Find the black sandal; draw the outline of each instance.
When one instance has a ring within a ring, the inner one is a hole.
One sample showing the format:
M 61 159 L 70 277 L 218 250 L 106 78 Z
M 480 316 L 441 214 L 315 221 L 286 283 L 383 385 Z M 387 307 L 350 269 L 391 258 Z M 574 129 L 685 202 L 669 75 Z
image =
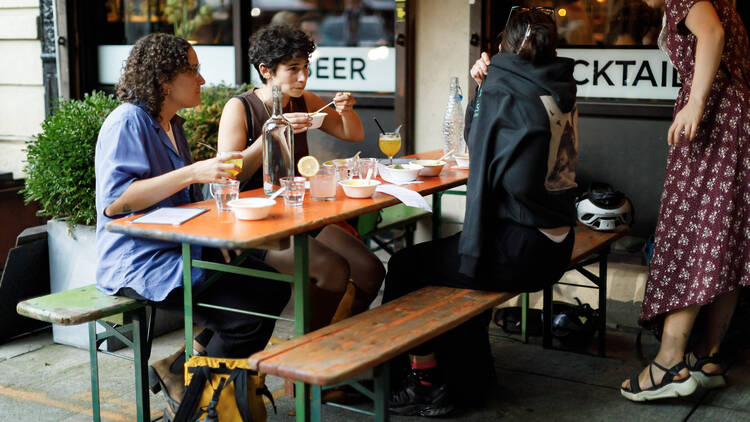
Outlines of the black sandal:
M 674 378 L 678 376 L 680 371 L 687 367 L 684 361 L 677 364 L 671 368 L 667 369 L 653 360 L 649 366 L 649 375 L 652 383 L 652 387 L 645 389 L 641 389 L 639 384 L 638 375 L 631 377 L 629 390 L 621 388 L 621 395 L 630 400 L 638 402 L 643 401 L 677 397 L 690 395 L 697 389 L 698 385 L 697 381 L 690 375 L 684 379 L 675 381 Z M 654 379 L 652 368 L 654 365 L 665 372 L 662 381 L 657 385 Z
M 684 360 L 686 366 L 690 372 L 691 377 L 695 378 L 699 385 L 704 388 L 709 389 L 724 387 L 727 384 L 724 376 L 726 369 L 719 354 L 718 353 L 708 357 L 700 357 L 693 352 L 691 352 L 685 355 Z M 717 373 L 706 373 L 702 368 L 707 364 L 713 364 L 717 365 L 721 368 L 721 372 Z M 690 366 L 689 359 L 689 354 L 696 360 L 694 364 Z

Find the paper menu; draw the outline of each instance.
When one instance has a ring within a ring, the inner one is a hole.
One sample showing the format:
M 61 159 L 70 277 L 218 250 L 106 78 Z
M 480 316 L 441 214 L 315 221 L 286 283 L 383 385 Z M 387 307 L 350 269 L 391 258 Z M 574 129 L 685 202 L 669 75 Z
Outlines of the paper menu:
M 130 220 L 130 223 L 148 224 L 155 224 L 178 225 L 195 217 L 209 210 L 208 209 L 202 208 L 186 208 L 164 207 L 150 212 L 133 220 Z

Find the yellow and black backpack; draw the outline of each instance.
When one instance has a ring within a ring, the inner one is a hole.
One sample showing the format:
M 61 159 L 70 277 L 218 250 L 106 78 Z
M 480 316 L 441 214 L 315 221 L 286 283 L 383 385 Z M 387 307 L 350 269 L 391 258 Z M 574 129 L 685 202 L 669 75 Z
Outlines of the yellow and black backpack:
M 174 422 L 265 422 L 267 417 L 263 396 L 268 397 L 275 408 L 272 396 L 265 385 L 265 376 L 249 369 L 247 359 L 230 359 L 201 356 L 193 356 L 185 365 L 185 382 L 187 387 L 179 408 L 174 418 Z

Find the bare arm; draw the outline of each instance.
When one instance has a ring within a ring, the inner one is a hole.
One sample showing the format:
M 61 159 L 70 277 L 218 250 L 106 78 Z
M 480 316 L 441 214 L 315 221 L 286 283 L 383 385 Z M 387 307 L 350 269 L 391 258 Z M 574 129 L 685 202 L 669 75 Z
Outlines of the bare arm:
M 338 92 L 333 99 L 336 109 L 335 113 L 330 107 L 324 110 L 322 110 L 328 113 L 320 129 L 337 138 L 350 142 L 361 142 L 364 138 L 364 130 L 359 116 L 353 109 L 355 102 L 354 97 L 349 93 Z M 316 95 L 308 91 L 304 91 L 304 98 L 309 112 L 314 112 L 326 104 Z
M 142 210 L 155 204 L 194 183 L 209 183 L 222 178 L 232 178 L 231 174 L 226 171 L 234 168 L 233 164 L 226 164 L 215 158 L 194 163 L 155 177 L 133 181 L 123 193 L 105 209 L 105 215 L 111 216 L 130 213 Z
M 242 171 L 238 174 L 237 178 L 244 181 L 250 178 L 260 167 L 262 163 L 262 146 L 261 137 L 258 137 L 253 143 L 246 147 L 248 127 L 244 107 L 240 99 L 233 98 L 228 101 L 223 110 L 220 120 L 218 134 L 218 151 L 241 151 L 243 160 Z
M 690 142 L 694 138 L 705 108 L 705 104 L 720 63 L 725 41 L 723 28 L 720 20 L 712 4 L 706 1 L 694 3 L 685 20 L 685 25 L 697 37 L 694 74 L 688 101 L 684 108 L 676 115 L 674 121 L 670 127 L 667 140 L 670 145 L 678 145 L 683 132 L 686 140 Z

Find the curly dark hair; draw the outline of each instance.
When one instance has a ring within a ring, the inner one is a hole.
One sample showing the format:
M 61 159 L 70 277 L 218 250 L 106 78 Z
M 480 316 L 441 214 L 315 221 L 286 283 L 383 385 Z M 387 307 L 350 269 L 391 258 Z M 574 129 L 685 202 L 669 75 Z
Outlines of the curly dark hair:
M 188 60 L 188 52 L 191 47 L 186 40 L 169 34 L 161 33 L 152 33 L 140 38 L 133 47 L 124 66 L 122 75 L 116 87 L 116 95 L 120 101 L 138 104 L 142 103 L 149 114 L 158 121 L 161 121 L 160 114 L 162 105 L 167 94 L 162 84 L 170 82 L 181 72 L 190 71 L 192 68 Z
M 532 10 L 514 14 L 510 19 L 502 35 L 501 52 L 515 53 L 536 65 L 546 63 L 555 57 L 558 38 L 557 27 L 553 17 L 543 12 L 536 10 Z M 528 26 L 531 30 L 531 36 L 523 43 Z M 523 44 L 523 49 L 518 50 Z
M 284 24 L 271 25 L 261 29 L 254 34 L 250 39 L 250 45 L 248 53 L 249 61 L 256 69 L 264 85 L 267 81 L 261 74 L 259 66 L 262 62 L 271 72 L 275 72 L 279 64 L 281 64 L 292 59 L 304 58 L 308 59 L 316 47 L 314 43 L 303 31 Z

